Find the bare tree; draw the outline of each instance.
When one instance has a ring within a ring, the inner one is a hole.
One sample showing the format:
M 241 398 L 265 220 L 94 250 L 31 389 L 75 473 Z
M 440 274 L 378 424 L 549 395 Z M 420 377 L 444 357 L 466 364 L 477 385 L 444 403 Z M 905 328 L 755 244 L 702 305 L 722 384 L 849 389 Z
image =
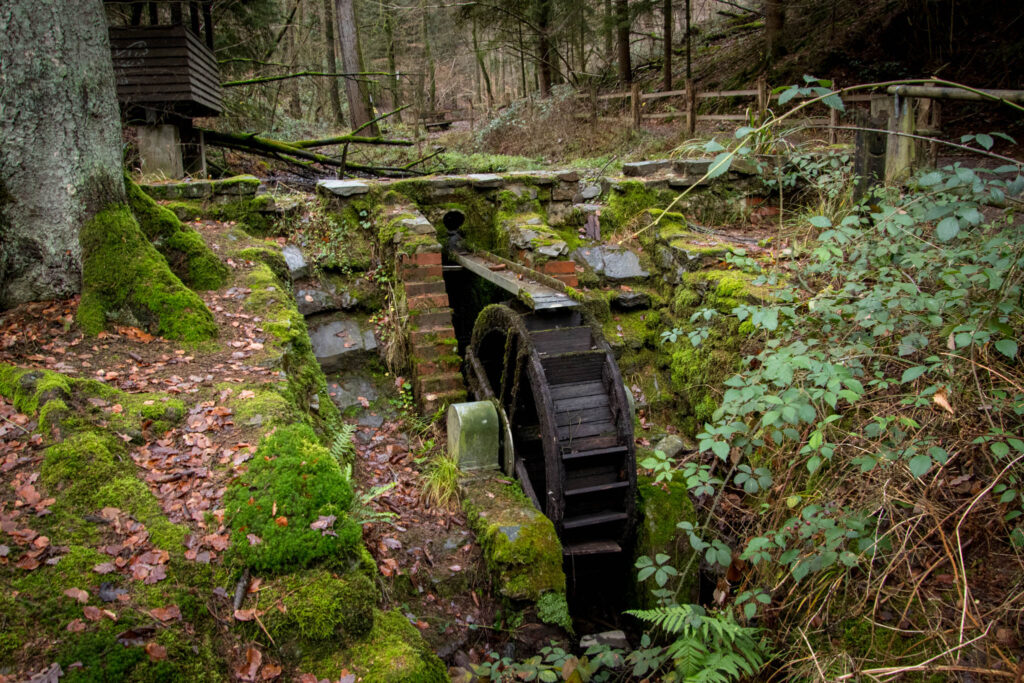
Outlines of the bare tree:
M 358 33 L 353 0 L 336 0 L 336 13 L 339 43 L 343 70 L 347 73 L 345 87 L 353 129 L 368 124 L 373 118 L 367 85 L 363 77 L 354 75 L 363 73 Z M 369 130 L 372 135 L 379 135 L 376 124 L 371 124 Z

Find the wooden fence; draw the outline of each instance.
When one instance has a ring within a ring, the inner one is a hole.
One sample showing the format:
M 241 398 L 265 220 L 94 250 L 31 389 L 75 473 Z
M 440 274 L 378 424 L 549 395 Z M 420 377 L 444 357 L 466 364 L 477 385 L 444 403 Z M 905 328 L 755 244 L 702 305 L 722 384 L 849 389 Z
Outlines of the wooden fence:
M 641 93 L 638 84 L 634 83 L 630 91 L 601 94 L 594 92 L 576 94 L 577 99 L 590 101 L 590 119 L 621 119 L 622 116 L 600 116 L 600 102 L 625 101 L 628 114 L 632 119 L 634 127 L 639 127 L 642 121 L 670 118 L 685 117 L 689 134 L 694 135 L 698 121 L 724 121 L 747 122 L 754 113 L 758 120 L 763 120 L 772 101 L 778 99 L 781 93 L 771 93 L 765 79 L 760 77 L 753 88 L 733 90 L 699 91 L 692 80 L 688 80 L 684 89 L 649 93 Z M 753 110 L 740 113 L 698 114 L 698 100 L 740 98 L 750 99 Z M 830 144 L 837 141 L 840 112 L 829 108 L 827 116 L 805 117 L 794 121 L 803 125 L 818 127 L 828 127 Z M 683 110 L 672 112 L 644 112 L 643 103 L 665 99 L 678 101 L 683 104 Z M 844 103 L 870 102 L 886 95 L 859 94 L 843 96 Z M 815 106 L 826 109 L 824 104 Z

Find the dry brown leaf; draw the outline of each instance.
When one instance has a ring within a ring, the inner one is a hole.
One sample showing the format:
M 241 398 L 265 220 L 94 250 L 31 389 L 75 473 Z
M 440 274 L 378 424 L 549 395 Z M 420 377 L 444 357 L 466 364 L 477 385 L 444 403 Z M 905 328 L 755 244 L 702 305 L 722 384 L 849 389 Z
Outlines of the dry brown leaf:
M 261 679 L 265 681 L 273 680 L 279 677 L 282 672 L 282 666 L 268 662 L 263 668 L 261 672 Z
M 234 613 L 234 619 L 241 621 L 246 622 L 254 620 L 256 615 L 256 609 L 237 609 Z
M 182 616 L 180 609 L 177 605 L 170 605 L 168 606 L 156 608 L 150 611 L 150 614 L 155 618 L 162 622 L 166 622 L 171 620 L 180 619 Z
M 933 401 L 939 406 L 945 410 L 951 415 L 955 415 L 955 411 L 949 402 L 947 396 L 945 389 L 936 392 L 933 396 Z
M 255 681 L 262 661 L 262 654 L 258 649 L 253 646 L 248 646 L 246 653 L 246 660 L 236 668 L 235 673 L 238 678 L 244 681 Z
M 64 595 L 68 596 L 68 597 L 78 601 L 79 603 L 84 604 L 88 601 L 89 594 L 84 590 L 77 588 L 69 588 L 64 591 Z
M 84 622 L 80 619 L 75 618 L 67 625 L 66 629 L 68 632 L 77 633 L 85 630 L 86 626 Z
M 167 651 L 165 647 L 154 642 L 146 643 L 145 650 L 151 661 L 159 661 L 167 658 Z
M 103 617 L 103 611 L 97 607 L 93 606 L 85 606 L 83 609 L 83 613 L 86 619 L 93 621 L 100 621 Z

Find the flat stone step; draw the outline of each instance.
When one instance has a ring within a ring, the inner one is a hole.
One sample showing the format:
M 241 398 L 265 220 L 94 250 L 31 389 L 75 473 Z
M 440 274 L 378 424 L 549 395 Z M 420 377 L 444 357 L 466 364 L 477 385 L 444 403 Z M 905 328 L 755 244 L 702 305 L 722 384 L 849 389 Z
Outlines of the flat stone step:
M 309 334 L 314 354 L 325 373 L 334 372 L 363 363 L 376 354 L 377 344 L 372 329 L 362 327 L 357 321 L 350 319 L 341 319 L 312 325 Z

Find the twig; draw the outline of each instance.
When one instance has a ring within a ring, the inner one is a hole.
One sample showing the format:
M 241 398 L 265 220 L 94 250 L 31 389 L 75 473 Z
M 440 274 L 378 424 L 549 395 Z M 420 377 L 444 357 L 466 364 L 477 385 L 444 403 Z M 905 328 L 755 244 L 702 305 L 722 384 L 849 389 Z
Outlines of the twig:
M 236 585 L 233 601 L 233 610 L 236 611 L 240 609 L 244 601 L 250 581 L 250 571 L 248 567 L 243 570 L 243 574 Z
M 300 71 L 295 73 L 273 76 L 257 77 L 257 78 L 224 82 L 220 84 L 223 88 L 260 84 L 295 78 L 312 76 L 317 77 L 334 77 L 355 79 L 361 76 L 391 76 L 396 75 L 389 72 L 353 72 L 349 73 L 343 72 Z
M 19 429 L 26 434 L 30 434 L 31 432 L 22 426 L 3 416 L 0 416 L 0 420 L 1 419 Z

